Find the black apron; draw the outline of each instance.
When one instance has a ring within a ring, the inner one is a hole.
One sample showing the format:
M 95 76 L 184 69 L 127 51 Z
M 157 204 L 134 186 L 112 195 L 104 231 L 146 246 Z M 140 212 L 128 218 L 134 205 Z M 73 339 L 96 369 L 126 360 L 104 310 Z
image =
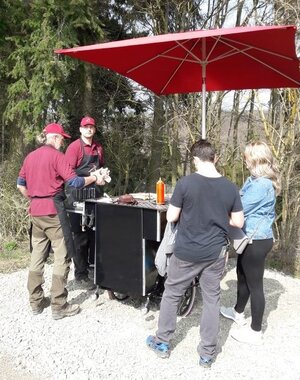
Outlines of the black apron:
M 80 189 L 76 189 L 70 186 L 66 185 L 66 192 L 67 198 L 66 203 L 67 209 L 74 210 L 74 202 L 81 202 L 85 200 L 92 199 L 100 198 L 103 194 L 102 188 L 94 183 L 92 184 Z M 79 214 L 69 212 L 69 216 L 72 230 L 75 233 L 79 233 L 88 229 L 92 229 L 94 225 L 95 214 L 94 213 L 94 206 L 86 203 L 85 213 L 84 218 Z M 91 172 L 100 168 L 100 160 L 98 154 L 94 155 L 86 155 L 84 148 L 84 144 L 81 138 L 80 139 L 81 148 L 83 153 L 83 157 L 79 167 L 75 169 L 76 174 L 81 177 L 85 177 L 89 176 Z
M 103 194 L 102 188 L 94 183 L 84 187 L 85 188 L 76 189 L 72 187 L 67 185 L 65 190 L 66 190 L 67 201 L 66 202 L 68 208 L 73 208 L 73 202 L 80 202 L 89 199 L 93 199 L 100 198 Z M 83 142 L 81 138 L 80 139 L 81 148 L 83 153 L 83 157 L 79 167 L 75 169 L 76 174 L 81 177 L 86 177 L 90 176 L 90 173 L 100 168 L 100 160 L 98 154 L 92 155 L 87 155 L 85 152 Z
M 63 234 L 65 239 L 66 249 L 67 247 L 68 257 L 70 258 L 74 257 L 75 249 L 70 220 L 68 215 L 66 211 L 65 204 L 64 202 L 66 198 L 64 191 L 60 191 L 62 192 L 57 193 L 53 198 L 55 206 L 57 210 L 58 215 L 62 229 Z

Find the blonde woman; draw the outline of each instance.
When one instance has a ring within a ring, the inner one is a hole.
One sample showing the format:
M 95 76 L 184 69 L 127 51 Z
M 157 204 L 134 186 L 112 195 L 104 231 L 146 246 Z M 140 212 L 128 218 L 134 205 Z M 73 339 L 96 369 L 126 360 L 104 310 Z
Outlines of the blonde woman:
M 237 297 L 236 306 L 227 308 L 221 307 L 220 313 L 225 317 L 233 320 L 241 327 L 232 331 L 231 336 L 238 341 L 257 345 L 262 343 L 262 322 L 265 306 L 265 300 L 263 286 L 263 279 L 266 255 L 271 251 L 273 244 L 273 234 L 272 227 L 275 217 L 275 210 L 276 196 L 280 191 L 280 177 L 278 168 L 269 146 L 263 142 L 257 141 L 247 145 L 244 154 L 246 165 L 251 175 L 244 184 L 240 192 L 244 211 L 245 219 L 243 230 L 248 236 L 252 236 L 252 243 L 248 245 L 242 254 L 237 257 Z M 244 309 L 250 297 L 252 319 L 250 326 L 245 327 L 246 323 L 244 315 Z

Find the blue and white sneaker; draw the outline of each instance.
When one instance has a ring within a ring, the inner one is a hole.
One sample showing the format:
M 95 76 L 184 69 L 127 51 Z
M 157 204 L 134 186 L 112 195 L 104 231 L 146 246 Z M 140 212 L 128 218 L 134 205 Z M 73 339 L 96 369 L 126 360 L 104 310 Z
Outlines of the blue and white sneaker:
M 164 343 L 160 342 L 160 343 L 155 341 L 155 337 L 151 335 L 147 337 L 146 342 L 147 346 L 153 351 L 161 358 L 167 358 L 171 355 L 170 354 L 169 344 Z
M 213 358 L 209 358 L 201 356 L 200 355 L 199 365 L 205 368 L 210 368 L 214 360 Z

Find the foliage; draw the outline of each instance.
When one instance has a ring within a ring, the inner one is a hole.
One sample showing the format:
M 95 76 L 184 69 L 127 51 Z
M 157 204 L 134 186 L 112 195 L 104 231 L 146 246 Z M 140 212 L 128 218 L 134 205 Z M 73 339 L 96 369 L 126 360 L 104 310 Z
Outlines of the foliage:
M 4 120 L 8 123 L 18 123 L 14 130 L 17 137 L 24 135 L 26 142 L 32 140 L 32 134 L 40 130 L 48 120 L 66 120 L 66 109 L 61 102 L 65 79 L 73 69 L 77 67 L 78 63 L 71 60 L 67 62 L 60 60 L 58 56 L 54 54 L 54 50 L 63 46 L 73 45 L 80 42 L 81 31 L 89 30 L 89 35 L 94 34 L 101 38 L 101 30 L 99 21 L 94 14 L 95 1 L 74 0 L 69 2 L 55 0 L 22 2 L 23 18 L 20 23 L 18 32 L 8 37 L 7 40 L 13 48 L 11 53 L 8 57 L 7 64 L 8 75 L 12 79 L 7 89 L 8 102 L 4 116 Z
M 15 241 L 11 241 L 4 244 L 4 252 L 10 252 L 14 251 L 17 247 L 17 243 Z
M 17 242 L 22 240 L 27 234 L 29 224 L 28 207 L 28 203 L 18 192 L 16 188 L 16 180 L 21 158 L 16 156 L 14 162 L 6 162 L 0 169 L 1 178 L 0 197 L 0 226 L 1 224 L 0 241 L 2 245 L 5 242 Z M 11 244 L 7 246 L 8 248 Z
M 9 273 L 14 271 L 28 267 L 30 259 L 29 249 L 27 240 L 26 242 L 17 243 L 14 241 L 9 241 L 6 243 L 0 242 L 0 273 Z
M 110 127 L 104 132 L 105 150 L 106 161 L 111 169 L 111 174 L 114 182 L 110 188 L 111 195 L 116 195 L 130 192 L 145 191 L 145 184 L 147 177 L 147 160 L 149 157 L 147 146 L 147 128 L 145 128 L 145 121 L 141 116 L 138 121 L 137 118 L 129 115 L 125 118 L 121 115 L 111 123 Z

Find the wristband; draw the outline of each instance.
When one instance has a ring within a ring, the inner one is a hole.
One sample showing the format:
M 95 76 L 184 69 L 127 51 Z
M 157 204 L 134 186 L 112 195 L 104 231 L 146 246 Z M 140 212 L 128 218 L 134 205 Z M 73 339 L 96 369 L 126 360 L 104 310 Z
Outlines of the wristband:
M 96 178 L 96 179 L 95 183 L 98 179 L 98 178 L 95 174 L 91 175 Z

